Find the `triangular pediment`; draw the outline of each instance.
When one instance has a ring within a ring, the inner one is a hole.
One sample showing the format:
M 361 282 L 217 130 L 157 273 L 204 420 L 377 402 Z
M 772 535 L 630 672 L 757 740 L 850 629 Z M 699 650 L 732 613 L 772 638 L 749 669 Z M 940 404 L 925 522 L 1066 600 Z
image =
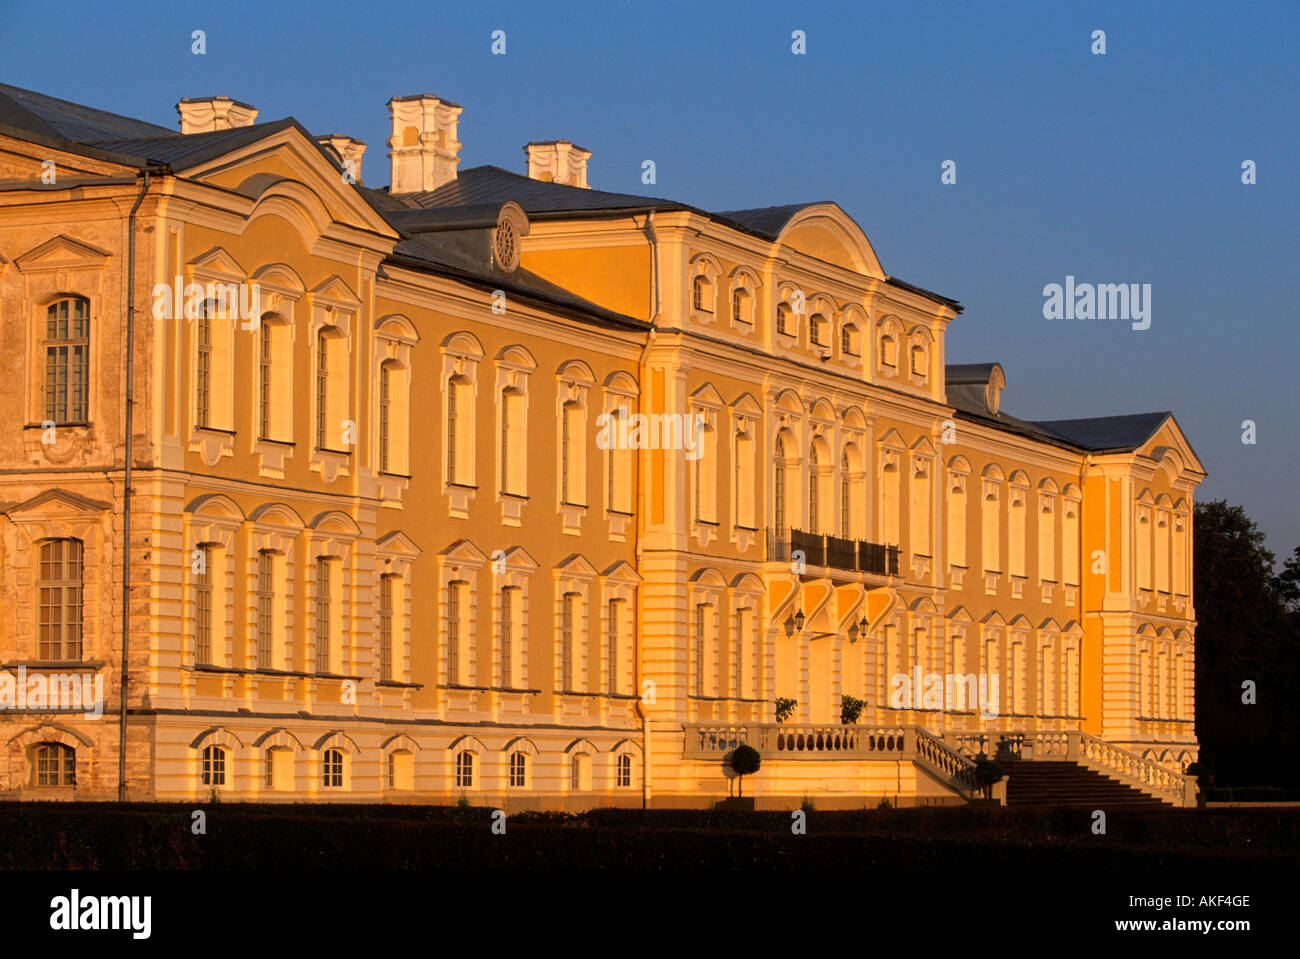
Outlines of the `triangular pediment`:
M 16 521 L 25 514 L 42 516 L 73 515 L 104 511 L 111 507 L 111 503 L 91 499 L 62 489 L 52 489 L 41 493 L 27 500 L 0 506 L 0 511 Z
M 221 247 L 215 247 L 192 259 L 187 265 L 194 273 L 204 276 L 215 276 L 236 281 L 242 281 L 246 275 L 245 271 L 235 258 Z
M 592 578 L 598 573 L 588 560 L 580 554 L 573 554 L 557 565 L 556 570 L 557 574 L 586 578 Z
M 65 235 L 58 235 L 16 258 L 15 265 L 23 273 L 55 270 L 99 268 L 111 254 L 107 251 Z
M 310 291 L 310 295 L 315 299 L 324 303 L 334 305 L 340 308 L 354 310 L 360 307 L 360 301 L 343 279 L 336 274 L 327 279 Z
M 1171 459 L 1178 472 L 1188 471 L 1205 475 L 1205 469 L 1174 417 L 1170 414 L 1160 426 L 1136 451 L 1139 455 L 1161 462 Z
M 413 558 L 419 555 L 421 551 L 411 538 L 401 531 L 392 531 L 377 540 L 375 546 L 376 552 L 387 555 L 403 556 Z
M 355 184 L 347 182 L 341 169 L 294 124 L 271 131 L 263 138 L 241 146 L 185 171 L 188 177 L 242 193 L 259 204 L 269 197 L 287 197 L 311 209 L 309 215 L 321 233 L 331 224 L 339 224 L 396 238 L 396 233 L 359 192 Z

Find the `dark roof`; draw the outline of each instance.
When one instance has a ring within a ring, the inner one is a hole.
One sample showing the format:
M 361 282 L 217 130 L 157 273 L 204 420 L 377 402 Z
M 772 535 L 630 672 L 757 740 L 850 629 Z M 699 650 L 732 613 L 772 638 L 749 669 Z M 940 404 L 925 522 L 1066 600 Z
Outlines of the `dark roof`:
M 191 167 L 290 127 L 297 127 L 308 140 L 320 147 L 315 138 L 291 117 L 279 120 L 204 133 L 111 140 L 91 140 L 89 145 L 111 152 L 136 157 L 160 164 L 165 164 L 178 171 Z
M 1072 443 L 1094 452 L 1128 451 L 1138 448 L 1150 438 L 1172 414 L 1168 411 L 1064 420 L 1036 421 L 1034 425 L 1066 439 Z
M 689 209 L 686 205 L 657 198 L 609 192 L 535 180 L 494 166 L 480 166 L 458 172 L 456 179 L 434 190 L 391 197 L 406 206 L 423 207 L 466 206 L 516 200 L 529 216 L 563 213 L 659 209 Z
M 995 368 L 1000 368 L 1000 364 L 994 363 L 979 363 L 977 364 L 949 364 L 945 366 L 945 384 L 950 387 L 957 384 L 988 384 Z
M 747 231 L 752 232 L 772 240 L 776 239 L 789 221 L 799 212 L 811 206 L 820 205 L 813 203 L 801 203 L 719 212 L 713 215 L 744 227 Z
M 446 242 L 437 234 L 424 234 L 399 241 L 388 261 L 431 270 L 436 273 L 465 280 L 487 289 L 498 289 L 532 298 L 619 326 L 641 330 L 647 329 L 650 325 L 644 321 L 615 312 L 585 299 L 521 267 L 506 273 L 490 263 L 480 261 L 466 252 Z
M 5 84 L 0 84 L 0 123 L 32 132 L 74 142 L 92 142 L 98 140 L 167 136 L 180 139 L 181 133 L 158 125 L 85 106 Z

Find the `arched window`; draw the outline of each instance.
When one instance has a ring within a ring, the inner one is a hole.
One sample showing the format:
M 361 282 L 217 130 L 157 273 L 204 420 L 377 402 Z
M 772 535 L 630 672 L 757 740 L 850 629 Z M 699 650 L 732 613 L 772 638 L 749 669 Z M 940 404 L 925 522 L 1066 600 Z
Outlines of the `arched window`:
M 89 318 L 89 301 L 80 297 L 67 297 L 50 304 L 46 310 L 46 323 L 44 341 L 44 418 L 57 424 L 74 424 L 88 422 Z
M 621 405 L 609 412 L 611 434 L 615 439 L 606 450 L 609 511 L 631 516 L 633 510 L 634 474 L 634 449 L 632 443 L 622 441 L 630 427 L 630 414 L 626 406 Z
M 846 450 L 842 457 L 840 483 L 840 536 L 845 537 L 852 537 L 852 516 L 851 512 L 852 486 L 850 476 L 850 457 Z
M 747 288 L 736 286 L 732 292 L 732 310 L 734 323 L 752 324 L 751 309 L 751 296 Z
M 73 661 L 82 659 L 82 643 L 83 543 L 77 539 L 51 539 L 41 543 L 38 582 L 38 643 L 39 659 L 47 661 Z
M 472 788 L 474 784 L 474 754 L 467 750 L 462 750 L 457 754 L 455 766 L 455 785 L 460 788 Z
M 928 371 L 926 350 L 924 346 L 920 344 L 914 344 L 911 348 L 911 372 L 913 376 L 924 378 Z
M 447 481 L 448 485 L 470 486 L 474 485 L 474 431 L 473 384 L 464 376 L 452 376 L 448 382 L 446 393 L 446 447 Z
M 1008 527 L 1009 533 L 1009 571 L 1012 576 L 1022 578 L 1027 576 L 1026 547 L 1026 535 L 1027 489 L 1014 485 L 1011 490 L 1010 510 Z
M 35 785 L 46 787 L 75 786 L 75 749 L 59 743 L 40 743 L 33 749 Z
M 616 786 L 621 788 L 632 787 L 632 758 L 630 754 L 624 753 L 618 756 L 616 760 Z
M 986 482 L 982 508 L 982 553 L 984 570 L 990 572 L 1001 572 L 999 517 L 999 497 L 997 488 L 994 484 Z
M 789 325 L 790 321 L 791 309 L 788 303 L 782 302 L 777 307 L 776 314 L 777 332 L 784 335 L 793 335 Z
M 897 342 L 892 334 L 885 334 L 880 339 L 880 365 L 894 370 L 897 366 Z
M 693 309 L 700 312 L 714 313 L 713 290 L 711 281 L 705 275 L 696 275 L 693 281 Z
M 814 345 L 823 346 L 829 345 L 829 324 L 825 316 L 820 313 L 814 313 L 810 319 L 810 331 L 811 341 Z
M 336 328 L 326 328 L 317 333 L 316 352 L 316 409 L 315 439 L 317 449 L 341 451 L 345 416 L 346 340 Z
M 527 755 L 521 752 L 515 752 L 509 756 L 509 786 L 516 788 L 522 788 L 526 787 L 527 771 Z
M 524 485 L 524 464 L 527 453 L 525 437 L 524 395 L 517 387 L 507 387 L 501 391 L 501 434 L 500 439 L 501 475 L 501 492 L 511 495 L 526 496 Z
M 342 788 L 344 784 L 344 754 L 338 749 L 332 748 L 324 751 L 322 758 L 322 785 L 327 788 Z
M 571 400 L 564 403 L 562 408 L 561 465 L 562 501 L 566 505 L 586 506 L 585 433 L 585 411 L 579 402 Z
M 858 356 L 860 352 L 858 330 L 856 326 L 850 323 L 844 325 L 841 329 L 841 351 L 844 356 Z
M 389 754 L 387 762 L 387 770 L 388 788 L 395 790 L 410 790 L 414 788 L 414 754 L 407 750 L 395 750 Z
M 204 787 L 217 787 L 226 785 L 226 751 L 222 746 L 210 745 L 203 749 L 201 760 L 201 782 Z
M 716 685 L 716 642 L 714 634 L 714 606 L 709 603 L 698 603 L 695 608 L 695 692 L 697 696 L 708 696 L 714 694 Z
M 966 535 L 967 515 L 966 482 L 964 476 L 954 476 L 949 479 L 947 542 L 949 553 L 949 563 L 954 566 L 963 567 L 967 566 L 966 555 Z
M 293 367 L 291 351 L 291 327 L 283 318 L 275 314 L 266 314 L 261 318 L 259 331 L 258 368 L 258 438 L 288 442 L 293 436 L 292 410 L 292 381 Z
M 589 755 L 579 753 L 572 756 L 570 766 L 570 779 L 569 786 L 571 791 L 583 791 L 591 788 L 591 759 Z

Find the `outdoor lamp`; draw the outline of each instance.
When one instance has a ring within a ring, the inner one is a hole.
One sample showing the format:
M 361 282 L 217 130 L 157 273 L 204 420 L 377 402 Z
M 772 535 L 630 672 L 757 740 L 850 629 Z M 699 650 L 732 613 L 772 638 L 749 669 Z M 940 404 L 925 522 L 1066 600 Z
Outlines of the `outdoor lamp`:
M 801 608 L 796 612 L 795 619 L 795 626 L 798 631 L 802 631 L 805 624 L 805 616 Z

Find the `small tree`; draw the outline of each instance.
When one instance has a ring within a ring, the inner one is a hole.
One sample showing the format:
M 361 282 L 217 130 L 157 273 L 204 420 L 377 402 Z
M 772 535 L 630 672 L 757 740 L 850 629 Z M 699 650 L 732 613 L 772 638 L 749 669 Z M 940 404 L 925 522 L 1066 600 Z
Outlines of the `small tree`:
M 761 756 L 757 749 L 747 744 L 741 744 L 731 753 L 730 762 L 731 767 L 738 777 L 738 795 L 743 797 L 743 777 L 757 772 L 761 764 Z
M 841 723 L 845 725 L 851 725 L 856 723 L 866 705 L 864 700 L 848 695 L 842 695 L 841 702 Z
M 977 784 L 982 788 L 987 797 L 990 787 L 1002 779 L 1004 774 L 1001 765 L 995 761 L 985 758 L 982 753 L 975 761 L 975 776 Z
M 792 715 L 794 710 L 797 705 L 797 700 L 790 698 L 779 697 L 775 701 L 775 713 L 777 723 L 784 723 Z

